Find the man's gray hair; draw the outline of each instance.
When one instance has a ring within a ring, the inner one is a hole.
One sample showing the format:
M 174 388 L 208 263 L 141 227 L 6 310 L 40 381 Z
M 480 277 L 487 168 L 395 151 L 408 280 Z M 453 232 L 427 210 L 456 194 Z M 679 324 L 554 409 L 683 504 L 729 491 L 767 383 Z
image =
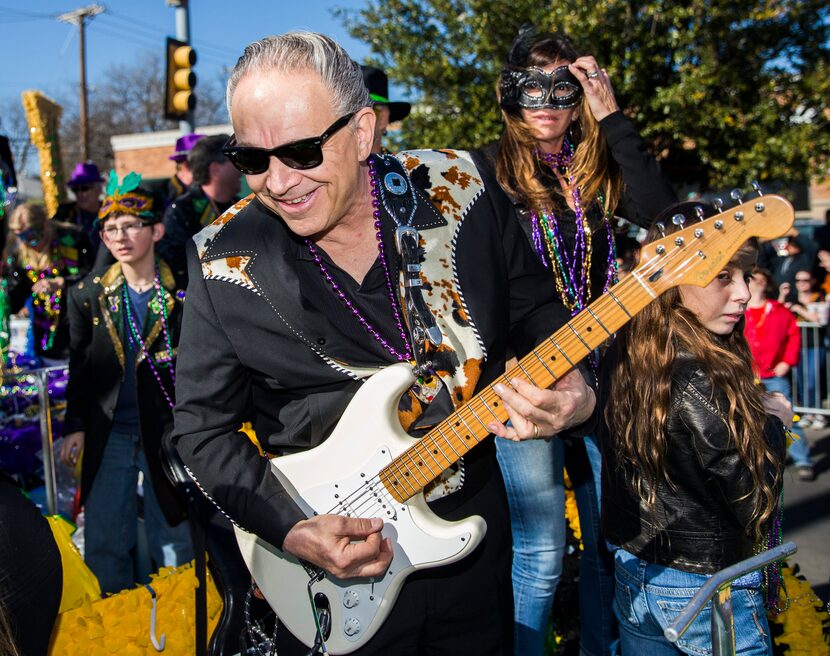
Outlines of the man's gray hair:
M 319 74 L 325 87 L 330 91 L 336 113 L 341 116 L 371 105 L 369 93 L 363 81 L 362 71 L 357 63 L 353 61 L 341 46 L 327 36 L 313 32 L 295 31 L 276 36 L 269 36 L 248 45 L 234 67 L 227 84 L 226 99 L 229 117 L 234 93 L 239 82 L 245 75 L 253 71 L 263 72 L 273 70 L 284 72 L 311 70 Z

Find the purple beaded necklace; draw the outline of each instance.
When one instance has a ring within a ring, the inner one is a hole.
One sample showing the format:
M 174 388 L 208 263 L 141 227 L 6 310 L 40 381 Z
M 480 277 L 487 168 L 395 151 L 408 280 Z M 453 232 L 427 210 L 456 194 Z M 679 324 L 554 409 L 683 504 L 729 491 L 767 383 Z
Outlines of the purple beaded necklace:
M 409 361 L 413 359 L 413 354 L 403 322 L 386 257 L 381 230 L 382 226 L 377 175 L 374 164 L 371 157 L 368 161 L 372 192 L 372 202 L 375 233 L 378 246 L 379 257 L 384 273 L 387 292 L 397 330 L 405 349 L 401 352 L 391 345 L 363 315 L 332 277 L 324 263 L 317 249 L 311 240 L 306 238 L 305 242 L 314 261 L 334 292 L 352 314 L 372 337 L 378 342 L 398 361 Z
M 566 138 L 561 150 L 553 155 L 536 150 L 536 155 L 554 171 L 563 174 L 572 193 L 576 226 L 575 242 L 573 252 L 569 253 L 566 241 L 553 210 L 545 209 L 538 214 L 531 209 L 532 241 L 538 256 L 547 268 L 549 259 L 557 292 L 573 315 L 582 310 L 590 299 L 591 231 L 587 215 L 582 206 L 579 188 L 569 170 L 574 158 L 574 149 Z M 613 233 L 603 199 L 600 194 L 609 252 L 603 293 L 616 281 L 616 257 Z
M 127 321 L 127 336 L 134 350 L 137 348 L 143 355 L 150 368 L 165 399 L 172 411 L 175 404 L 169 396 L 141 334 L 131 310 L 131 304 L 126 279 L 122 286 L 122 301 L 125 309 Z M 163 335 L 167 348 L 165 368 L 168 369 L 172 381 L 175 386 L 175 368 L 173 362 L 174 357 L 168 327 L 168 319 L 163 288 L 161 284 L 157 262 L 155 268 L 154 284 L 156 295 L 156 299 L 161 308 L 160 317 Z

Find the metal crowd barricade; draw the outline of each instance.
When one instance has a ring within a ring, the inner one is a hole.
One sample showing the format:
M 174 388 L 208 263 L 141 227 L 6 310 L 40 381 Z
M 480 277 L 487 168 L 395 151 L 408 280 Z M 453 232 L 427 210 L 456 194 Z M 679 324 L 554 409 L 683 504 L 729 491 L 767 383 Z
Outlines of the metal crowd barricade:
M 826 416 L 830 421 L 830 408 L 825 407 L 830 381 L 830 360 L 827 359 L 825 339 L 827 328 L 824 324 L 808 322 L 798 322 L 801 335 L 801 349 L 798 367 L 793 368 L 791 372 L 792 402 L 795 412 L 802 415 L 808 414 Z
M 697 592 L 669 626 L 664 631 L 664 636 L 669 642 L 676 643 L 712 598 L 711 626 L 712 636 L 712 656 L 733 656 L 736 652 L 736 648 L 731 597 L 731 585 L 734 580 L 751 572 L 762 568 L 771 563 L 782 559 L 797 552 L 797 545 L 793 542 L 788 542 L 721 570 L 713 575 Z
M 49 373 L 53 371 L 67 370 L 65 365 L 26 370 L 14 373 L 0 373 L 0 385 L 5 386 L 10 384 L 6 381 L 32 378 L 37 390 L 39 409 L 38 415 L 40 428 L 43 462 L 43 473 L 46 503 L 49 514 L 53 515 L 58 513 L 57 492 L 57 486 L 53 440 L 53 434 L 51 410 L 51 401 L 49 393 Z

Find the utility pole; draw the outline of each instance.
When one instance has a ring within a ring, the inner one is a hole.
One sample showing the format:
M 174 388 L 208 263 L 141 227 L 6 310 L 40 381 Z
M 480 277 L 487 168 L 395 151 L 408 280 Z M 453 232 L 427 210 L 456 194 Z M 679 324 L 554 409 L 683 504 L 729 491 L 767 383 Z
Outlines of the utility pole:
M 86 162 L 89 158 L 89 144 L 87 98 L 86 75 L 85 36 L 85 25 L 86 21 L 106 10 L 104 6 L 93 4 L 58 16 L 57 19 L 62 22 L 77 25 L 79 29 L 80 53 L 80 134 L 81 160 Z
M 166 4 L 170 7 L 175 8 L 176 20 L 176 39 L 185 43 L 190 44 L 190 32 L 189 13 L 188 8 L 189 0 L 166 0 Z M 191 110 L 188 114 L 186 120 L 179 121 L 179 127 L 182 133 L 191 133 L 195 131 L 194 112 Z

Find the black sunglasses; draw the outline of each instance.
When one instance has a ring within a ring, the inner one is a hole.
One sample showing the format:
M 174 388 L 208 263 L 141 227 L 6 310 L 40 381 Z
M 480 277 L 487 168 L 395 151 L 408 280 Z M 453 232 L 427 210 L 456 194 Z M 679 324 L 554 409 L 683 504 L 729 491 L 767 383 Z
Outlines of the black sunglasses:
M 270 157 L 276 157 L 289 168 L 304 170 L 319 166 L 323 161 L 322 145 L 327 141 L 338 131 L 347 125 L 356 112 L 352 112 L 338 119 L 319 137 L 307 138 L 296 141 L 271 149 L 243 146 L 239 146 L 236 142 L 235 135 L 232 135 L 222 150 L 224 154 L 238 170 L 245 174 L 252 175 L 263 173 L 268 169 Z

